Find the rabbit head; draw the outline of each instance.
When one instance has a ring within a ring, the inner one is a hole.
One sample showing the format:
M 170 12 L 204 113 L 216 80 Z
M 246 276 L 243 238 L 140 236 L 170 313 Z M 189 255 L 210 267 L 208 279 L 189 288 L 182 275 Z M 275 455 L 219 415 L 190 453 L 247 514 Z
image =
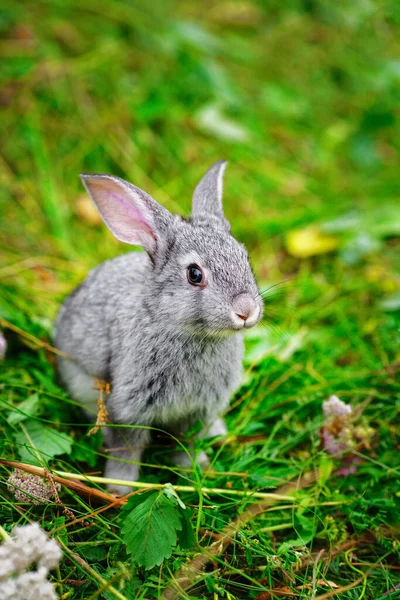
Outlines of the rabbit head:
M 119 240 L 134 245 L 140 245 L 147 251 L 151 260 L 146 279 L 145 291 L 148 310 L 154 312 L 154 317 L 176 330 L 220 336 L 252 326 L 259 322 L 263 311 L 263 303 L 256 284 L 245 248 L 231 235 L 229 223 L 224 217 L 222 205 L 222 182 L 226 161 L 219 161 L 213 165 L 201 180 L 194 191 L 191 217 L 187 220 L 172 214 L 139 188 L 117 177 L 108 175 L 81 175 L 83 184 L 97 206 L 105 223 Z

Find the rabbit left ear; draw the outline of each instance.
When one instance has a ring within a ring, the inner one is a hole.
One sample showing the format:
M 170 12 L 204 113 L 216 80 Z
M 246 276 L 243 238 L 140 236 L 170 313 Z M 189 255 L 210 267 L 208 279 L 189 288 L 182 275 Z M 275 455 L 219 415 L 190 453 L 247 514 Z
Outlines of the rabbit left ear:
M 194 191 L 192 203 L 192 219 L 197 221 L 201 220 L 206 222 L 215 219 L 222 225 L 229 230 L 230 226 L 224 216 L 222 203 L 223 185 L 223 175 L 228 162 L 224 160 L 221 160 L 213 164 L 200 181 Z
M 151 255 L 155 255 L 162 245 L 170 222 L 173 216 L 145 192 L 139 188 L 115 176 L 100 174 L 84 174 L 80 176 L 87 191 L 95 203 L 105 223 L 117 239 L 132 245 L 140 245 Z

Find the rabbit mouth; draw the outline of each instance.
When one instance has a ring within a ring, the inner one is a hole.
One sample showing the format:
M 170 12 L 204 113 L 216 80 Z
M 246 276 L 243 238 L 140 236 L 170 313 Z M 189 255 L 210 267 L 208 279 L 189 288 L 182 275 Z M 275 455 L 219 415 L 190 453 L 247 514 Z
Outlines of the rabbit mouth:
M 231 317 L 232 319 L 233 329 L 236 331 L 244 329 L 248 329 L 252 327 L 258 323 L 261 313 L 261 309 L 259 305 L 255 305 L 255 307 L 247 314 L 241 314 L 237 312 L 232 311 Z
M 259 321 L 261 310 L 259 303 L 255 300 L 251 294 L 247 293 L 240 293 L 232 300 L 232 311 L 231 316 L 234 330 L 247 329 L 255 325 Z

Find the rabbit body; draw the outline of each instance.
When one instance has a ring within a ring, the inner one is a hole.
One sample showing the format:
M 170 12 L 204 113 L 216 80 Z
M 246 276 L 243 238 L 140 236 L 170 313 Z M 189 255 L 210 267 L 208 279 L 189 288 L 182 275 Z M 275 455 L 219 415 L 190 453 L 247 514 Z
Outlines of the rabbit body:
M 240 383 L 243 351 L 243 330 L 256 324 L 262 316 L 262 301 L 250 267 L 246 249 L 232 237 L 222 210 L 222 175 L 226 163 L 220 161 L 211 168 L 199 183 L 194 193 L 192 216 L 187 220 L 171 214 L 140 189 L 116 177 L 105 175 L 82 176 L 85 187 L 95 202 L 105 222 L 119 240 L 143 246 L 147 253 L 132 252 L 105 262 L 90 272 L 87 278 L 64 302 L 56 322 L 55 345 L 73 358 L 58 357 L 60 376 L 73 397 L 80 402 L 88 413 L 95 414 L 98 392 L 94 388 L 94 377 L 111 382 L 111 392 L 106 401 L 111 423 L 145 427 L 109 428 L 104 429 L 106 443 L 114 449 L 106 465 L 106 475 L 115 479 L 136 479 L 142 450 L 150 435 L 145 426 L 159 427 L 181 435 L 198 420 L 205 426 L 200 435 L 218 435 L 226 433 L 224 422 L 218 416 L 226 408 L 232 393 Z M 121 483 L 113 486 L 119 494 L 130 490 Z M 178 464 L 187 465 L 187 456 L 176 457 Z M 203 452 L 197 460 L 206 461 Z
M 75 399 L 82 403 L 87 410 L 95 414 L 98 392 L 94 388 L 94 378 L 112 382 L 112 393 L 108 405 L 111 422 L 127 424 L 167 427 L 178 433 L 184 433 L 196 420 L 210 425 L 226 407 L 230 396 L 240 382 L 243 348 L 242 334 L 211 339 L 185 334 L 166 324 L 162 327 L 155 324 L 164 322 L 156 287 L 151 280 L 152 264 L 147 254 L 132 252 L 108 261 L 92 270 L 85 281 L 67 299 L 59 314 L 56 325 L 56 346 L 76 359 L 78 366 L 61 356 L 58 363 L 60 374 Z M 88 387 L 78 375 L 80 369 L 91 378 Z M 172 303 L 179 292 L 170 291 L 167 303 Z

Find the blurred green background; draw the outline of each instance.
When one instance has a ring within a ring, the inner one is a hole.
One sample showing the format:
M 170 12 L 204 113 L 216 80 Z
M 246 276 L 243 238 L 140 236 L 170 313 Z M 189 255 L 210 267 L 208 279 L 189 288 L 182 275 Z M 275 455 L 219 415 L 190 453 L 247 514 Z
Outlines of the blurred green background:
M 16 284 L 43 293 L 40 303 L 48 299 L 47 311 L 54 315 L 53 294 L 64 294 L 88 267 L 122 250 L 100 223 L 85 200 L 78 176 L 80 172 L 110 172 L 133 181 L 173 211 L 189 214 L 192 188 L 211 162 L 224 157 L 231 162 L 226 174 L 225 206 L 235 234 L 248 246 L 261 279 L 283 278 L 297 268 L 286 252 L 303 257 L 327 250 L 337 249 L 347 265 L 382 251 L 383 240 L 400 234 L 399 163 L 400 5 L 396 1 L 326 0 L 184 2 L 64 1 L 12 2 L 4 0 L 1 9 L 1 156 L 1 264 L 7 266 L 29 257 L 19 268 Z M 306 230 L 305 239 L 286 240 L 288 233 L 310 223 L 322 228 L 322 250 L 319 232 Z M 47 268 L 60 271 L 55 280 Z
M 56 382 L 51 355 L 9 331 L 10 324 L 37 338 L 50 340 L 54 318 L 63 299 L 95 264 L 132 248 L 116 241 L 102 224 L 77 175 L 82 172 L 108 172 L 132 181 L 174 212 L 189 215 L 192 190 L 207 168 L 219 158 L 231 161 L 225 176 L 225 211 L 236 237 L 247 245 L 261 287 L 278 284 L 265 304 L 270 327 L 249 331 L 244 383 L 228 410 L 227 423 L 235 442 L 220 451 L 203 441 L 218 473 L 205 482 L 209 486 L 268 490 L 280 478 L 291 479 L 318 467 L 321 458 L 321 403 L 334 393 L 353 406 L 355 418 L 368 421 L 359 467 L 347 478 L 330 472 L 310 490 L 311 511 L 303 519 L 311 528 L 302 551 L 286 555 L 284 566 L 270 574 L 269 586 L 300 582 L 293 565 L 310 550 L 369 534 L 372 543 L 362 558 L 378 565 L 364 590 L 349 590 L 341 598 L 377 598 L 398 584 L 397 567 L 380 568 L 388 562 L 398 566 L 399 445 L 400 185 L 400 3 L 395 0 L 178 1 L 3 0 L 0 9 L 0 322 L 4 327 L 9 349 L 0 371 L 0 389 L 4 416 L 0 431 L 0 456 L 13 459 L 24 457 L 19 425 L 5 416 L 11 408 L 33 398 L 35 405 L 28 424 L 39 419 L 45 431 L 60 429 L 75 439 L 70 456 L 55 463 L 64 469 L 102 472 L 104 454 L 97 450 L 101 441 L 87 437 L 71 400 Z M 252 563 L 263 568 L 276 548 L 276 535 L 253 530 L 239 537 L 234 551 L 239 559 L 232 573 L 222 556 L 214 590 Z M 218 495 L 209 506 L 196 512 L 197 523 L 219 532 L 243 507 L 242 500 L 231 504 Z M 166 451 L 155 448 L 148 463 L 140 477 L 146 481 L 176 482 L 177 475 L 165 467 Z M 345 554 L 322 567 L 324 574 L 346 586 L 358 577 Z M 264 515 L 265 532 L 278 531 L 278 543 L 296 538 L 285 511 Z M 19 518 L 19 507 L 5 496 L 3 522 L 9 526 Z M 71 595 L 74 599 L 98 596 L 95 580 Z M 141 598 L 153 597 L 149 591 L 160 585 L 161 577 L 146 576 Z M 96 567 L 106 579 L 114 576 L 115 562 L 104 564 L 105 553 Z M 163 571 L 164 580 L 186 559 L 183 553 Z M 341 507 L 333 510 L 313 503 L 321 497 Z M 237 597 L 254 597 L 263 586 L 251 587 Z M 230 480 L 230 471 L 250 476 Z M 81 498 L 70 502 L 79 515 Z M 194 493 L 188 500 L 196 507 L 199 498 Z

